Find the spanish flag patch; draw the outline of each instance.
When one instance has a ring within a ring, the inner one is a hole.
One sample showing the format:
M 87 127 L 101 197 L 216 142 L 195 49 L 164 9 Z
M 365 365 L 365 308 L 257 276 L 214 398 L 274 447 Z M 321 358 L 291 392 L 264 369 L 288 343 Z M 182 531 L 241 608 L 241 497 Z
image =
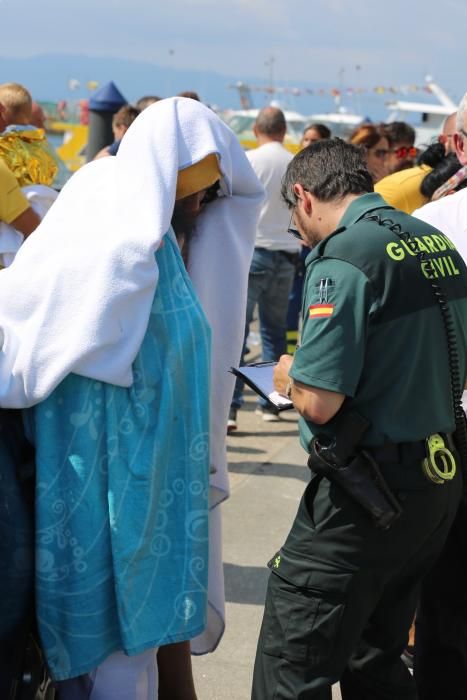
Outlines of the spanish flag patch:
M 312 318 L 324 317 L 328 317 L 332 316 L 334 309 L 334 304 L 328 303 L 322 303 L 309 306 L 309 317 Z

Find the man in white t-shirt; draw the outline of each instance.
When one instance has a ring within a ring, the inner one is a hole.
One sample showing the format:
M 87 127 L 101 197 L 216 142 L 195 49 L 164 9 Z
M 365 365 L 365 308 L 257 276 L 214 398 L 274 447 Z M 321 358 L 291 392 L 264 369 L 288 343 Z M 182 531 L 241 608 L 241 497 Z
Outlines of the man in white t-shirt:
M 436 201 L 427 204 L 413 212 L 413 216 L 421 219 L 442 231 L 450 239 L 466 262 L 467 262 L 467 187 L 460 191 Z M 465 142 L 467 150 L 467 137 L 462 137 Z M 467 164 L 467 157 L 464 156 L 464 160 L 463 164 Z
M 245 344 L 255 305 L 258 304 L 263 361 L 276 361 L 286 350 L 286 324 L 288 301 L 301 248 L 301 244 L 288 233 L 290 215 L 280 196 L 282 178 L 293 155 L 283 145 L 286 129 L 284 113 L 276 107 L 266 107 L 259 112 L 255 122 L 254 131 L 259 147 L 248 152 L 247 156 L 256 174 L 265 188 L 267 195 L 260 214 L 253 257 L 249 275 L 245 336 Z M 236 414 L 243 402 L 243 383 L 237 379 L 227 429 L 228 433 L 236 429 Z M 278 415 L 263 401 L 258 408 L 264 420 L 278 420 Z M 244 344 L 241 361 L 242 365 L 246 349 Z
M 417 614 L 416 627 L 415 675 L 419 700 L 438 700 L 443 697 L 452 700 L 462 700 L 466 697 L 467 658 L 467 504 L 463 499 L 442 554 L 433 569 L 423 581 Z M 452 195 L 430 203 L 414 211 L 413 215 L 441 230 L 453 243 L 467 263 L 467 188 Z M 451 135 L 454 148 L 461 165 L 467 165 L 467 92 L 458 107 L 455 130 Z M 464 411 L 467 407 L 467 392 L 464 391 L 463 399 Z M 447 353 L 440 361 L 448 361 Z

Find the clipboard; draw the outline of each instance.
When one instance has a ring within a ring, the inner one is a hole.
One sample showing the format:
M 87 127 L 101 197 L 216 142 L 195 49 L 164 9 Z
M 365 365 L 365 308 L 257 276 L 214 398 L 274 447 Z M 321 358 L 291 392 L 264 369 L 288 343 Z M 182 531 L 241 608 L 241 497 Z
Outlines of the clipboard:
M 276 410 L 280 411 L 289 410 L 294 408 L 292 401 L 285 396 L 276 391 L 274 387 L 273 374 L 277 362 L 261 362 L 244 365 L 238 368 L 231 367 L 230 371 L 245 382 L 248 386 L 260 396 L 271 404 Z

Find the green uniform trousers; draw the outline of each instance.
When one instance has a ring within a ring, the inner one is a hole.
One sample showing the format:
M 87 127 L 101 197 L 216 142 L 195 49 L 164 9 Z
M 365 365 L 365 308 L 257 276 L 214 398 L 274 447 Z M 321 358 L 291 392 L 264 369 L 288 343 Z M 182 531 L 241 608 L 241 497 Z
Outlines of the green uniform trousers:
M 405 465 L 385 465 L 384 475 L 403 506 L 403 515 L 386 531 L 377 529 L 365 511 L 337 486 L 314 475 L 304 494 L 294 523 L 284 546 L 270 562 L 271 572 L 255 665 L 252 700 L 331 700 L 331 685 L 340 681 L 343 700 L 415 700 L 417 696 L 412 677 L 400 658 L 408 640 L 408 633 L 415 611 L 421 578 L 430 570 L 441 551 L 459 504 L 462 480 L 458 474 L 451 483 L 435 486 L 424 477 L 418 464 Z

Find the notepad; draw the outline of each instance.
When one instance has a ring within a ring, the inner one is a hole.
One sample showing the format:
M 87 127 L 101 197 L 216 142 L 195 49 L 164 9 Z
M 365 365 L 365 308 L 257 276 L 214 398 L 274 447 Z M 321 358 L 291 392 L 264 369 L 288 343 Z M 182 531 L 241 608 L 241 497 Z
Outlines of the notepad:
M 245 365 L 238 368 L 232 367 L 230 371 L 234 374 L 239 377 L 252 389 L 263 398 L 270 402 L 277 410 L 281 411 L 294 408 L 292 401 L 275 390 L 273 378 L 274 367 L 276 366 L 277 362 L 263 362 Z

